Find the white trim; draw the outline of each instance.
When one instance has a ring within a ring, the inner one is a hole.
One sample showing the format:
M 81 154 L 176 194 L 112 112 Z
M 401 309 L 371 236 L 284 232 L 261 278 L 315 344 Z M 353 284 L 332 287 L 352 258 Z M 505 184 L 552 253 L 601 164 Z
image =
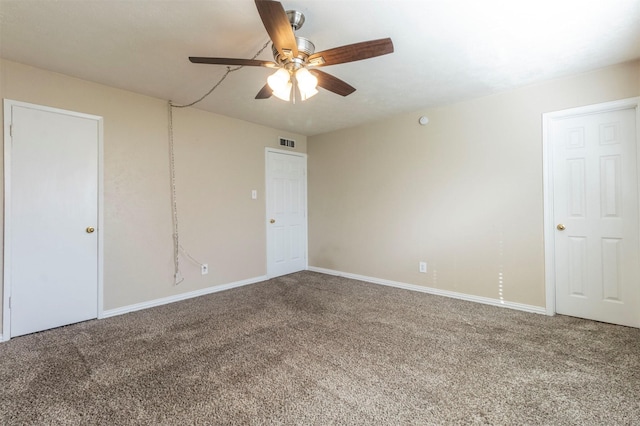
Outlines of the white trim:
M 11 259 L 11 176 L 11 155 L 12 137 L 11 133 L 12 117 L 12 110 L 14 106 L 88 119 L 96 121 L 98 126 L 98 181 L 97 232 L 97 252 L 98 257 L 97 268 L 97 284 L 98 288 L 97 307 L 97 317 L 101 318 L 103 311 L 103 291 L 104 283 L 103 279 L 104 261 L 104 217 L 103 213 L 104 203 L 104 186 L 103 167 L 104 163 L 103 134 L 103 117 L 94 115 L 22 102 L 8 99 L 4 99 L 4 237 L 3 296 L 3 326 L 0 341 L 10 341 L 10 318 L 9 299 L 11 295 L 11 275 L 10 271 Z
M 305 217 L 304 224 L 305 244 L 305 269 L 308 269 L 308 192 L 308 175 L 307 171 L 308 163 L 308 156 L 306 153 L 296 152 L 267 147 L 265 149 L 265 221 L 266 261 L 266 268 L 267 272 L 266 276 L 269 278 L 274 278 L 273 274 L 270 272 L 269 255 L 269 234 L 268 230 L 269 222 L 268 212 L 269 194 L 269 181 L 268 154 L 269 152 L 280 154 L 300 157 L 304 159 L 305 163 L 304 168 L 304 201 Z
M 7 266 L 11 261 L 11 253 L 8 249 L 11 245 L 11 234 L 9 224 L 11 220 L 11 187 L 10 183 L 11 169 L 11 148 L 12 140 L 10 127 L 12 122 L 12 105 L 9 100 L 5 99 L 4 104 L 4 176 L 4 230 L 3 277 L 3 341 L 8 341 L 10 334 L 10 320 L 9 299 L 11 292 L 11 285 L 10 274 Z
M 444 290 L 383 279 L 342 272 L 323 268 L 313 267 L 308 267 L 309 271 L 317 272 L 356 280 L 414 291 L 436 295 L 489 305 L 508 308 L 516 310 L 539 314 L 546 314 L 545 308 L 536 306 L 506 301 Z
M 244 280 L 207 288 L 190 292 L 144 302 L 104 311 L 101 318 L 107 318 L 159 306 L 171 303 L 193 298 L 210 294 L 265 281 L 267 278 L 265 275 Z
M 544 229 L 545 275 L 546 315 L 556 315 L 556 301 L 555 294 L 556 290 L 555 275 L 555 234 L 553 180 L 553 150 L 551 146 L 549 131 L 553 120 L 583 115 L 635 108 L 636 112 L 636 128 L 637 132 L 636 141 L 640 143 L 640 97 L 634 97 L 625 99 L 546 113 L 542 114 L 543 135 L 543 192 L 544 212 L 543 223 Z M 640 167 L 640 144 L 637 150 L 637 160 Z M 640 189 L 640 174 L 639 177 L 638 175 Z
M 97 319 L 102 318 L 104 307 L 104 238 L 105 234 L 104 219 L 104 121 L 103 117 L 98 117 L 98 205 L 97 241 L 98 259 L 97 265 L 98 301 L 98 306 Z
M 543 185 L 543 227 L 544 249 L 545 275 L 545 294 L 546 298 L 545 303 L 547 316 L 555 315 L 555 259 L 554 240 L 555 236 L 554 231 L 553 200 L 553 182 L 552 169 L 551 165 L 553 160 L 549 139 L 550 123 L 553 118 L 547 113 L 543 115 Z

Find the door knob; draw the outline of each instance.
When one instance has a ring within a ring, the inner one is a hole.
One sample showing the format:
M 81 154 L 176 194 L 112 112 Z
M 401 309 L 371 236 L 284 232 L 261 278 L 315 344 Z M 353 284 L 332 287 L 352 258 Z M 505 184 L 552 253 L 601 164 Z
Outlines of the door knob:
M 562 231 L 566 229 L 565 225 L 561 224 L 558 224 L 557 227 L 558 230 Z
M 86 230 L 87 233 L 93 233 L 95 230 L 95 228 L 90 226 L 91 227 L 87 227 Z
M 270 223 L 272 224 L 276 222 L 275 219 L 270 219 Z

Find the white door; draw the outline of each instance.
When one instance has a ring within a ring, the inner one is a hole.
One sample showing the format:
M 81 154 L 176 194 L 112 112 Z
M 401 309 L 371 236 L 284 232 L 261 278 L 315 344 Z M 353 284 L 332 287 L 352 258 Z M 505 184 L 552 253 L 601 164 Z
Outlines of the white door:
M 5 112 L 10 107 L 10 137 L 5 139 L 5 147 L 7 174 L 5 185 L 6 189 L 5 264 L 5 288 L 10 288 L 10 336 L 17 336 L 98 317 L 98 170 L 101 122 L 94 117 L 25 104 L 13 104 L 5 102 Z
M 267 275 L 271 278 L 307 269 L 307 225 L 306 202 L 306 155 L 290 153 L 267 149 L 266 154 L 266 180 L 267 190 L 266 194 L 267 214 Z
M 630 326 L 640 327 L 640 248 L 637 137 L 637 113 L 634 107 L 570 115 L 553 119 L 548 123 L 553 161 L 553 211 L 555 250 L 556 313 Z

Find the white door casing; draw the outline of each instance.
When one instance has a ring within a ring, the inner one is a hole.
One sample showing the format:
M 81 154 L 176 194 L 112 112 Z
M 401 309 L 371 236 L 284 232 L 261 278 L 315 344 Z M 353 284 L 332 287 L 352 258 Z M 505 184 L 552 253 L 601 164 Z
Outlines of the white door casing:
M 551 113 L 544 115 L 545 185 L 545 249 L 547 304 L 547 314 L 558 313 L 629 326 L 640 327 L 640 241 L 639 196 L 640 184 L 638 172 L 639 156 L 637 145 L 640 120 L 638 109 L 639 98 L 636 98 Z
M 306 166 L 307 160 L 305 154 L 296 153 L 267 148 L 266 153 L 266 216 L 267 238 L 267 276 L 271 278 L 307 269 L 307 195 Z
M 3 339 L 98 317 L 102 314 L 102 150 L 102 117 L 13 101 L 5 99 L 5 226 Z

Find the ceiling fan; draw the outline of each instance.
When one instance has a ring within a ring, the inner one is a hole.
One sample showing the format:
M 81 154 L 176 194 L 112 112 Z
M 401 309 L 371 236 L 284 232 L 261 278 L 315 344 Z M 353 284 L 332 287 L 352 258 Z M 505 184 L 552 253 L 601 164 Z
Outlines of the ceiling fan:
M 274 62 L 252 59 L 219 58 L 201 57 L 188 57 L 192 63 L 238 66 L 258 66 L 278 69 L 275 73 L 267 78 L 267 83 L 256 95 L 255 99 L 267 99 L 273 95 L 285 101 L 290 101 L 292 92 L 294 104 L 298 91 L 300 100 L 305 100 L 318 93 L 317 86 L 343 96 L 353 93 L 356 89 L 342 80 L 315 68 L 362 60 L 394 52 L 392 40 L 388 38 L 367 41 L 338 47 L 315 53 L 315 46 L 310 40 L 293 35 L 295 31 L 302 27 L 305 20 L 303 13 L 295 10 L 285 11 L 280 2 L 269 0 L 254 0 L 264 26 L 272 42 Z

